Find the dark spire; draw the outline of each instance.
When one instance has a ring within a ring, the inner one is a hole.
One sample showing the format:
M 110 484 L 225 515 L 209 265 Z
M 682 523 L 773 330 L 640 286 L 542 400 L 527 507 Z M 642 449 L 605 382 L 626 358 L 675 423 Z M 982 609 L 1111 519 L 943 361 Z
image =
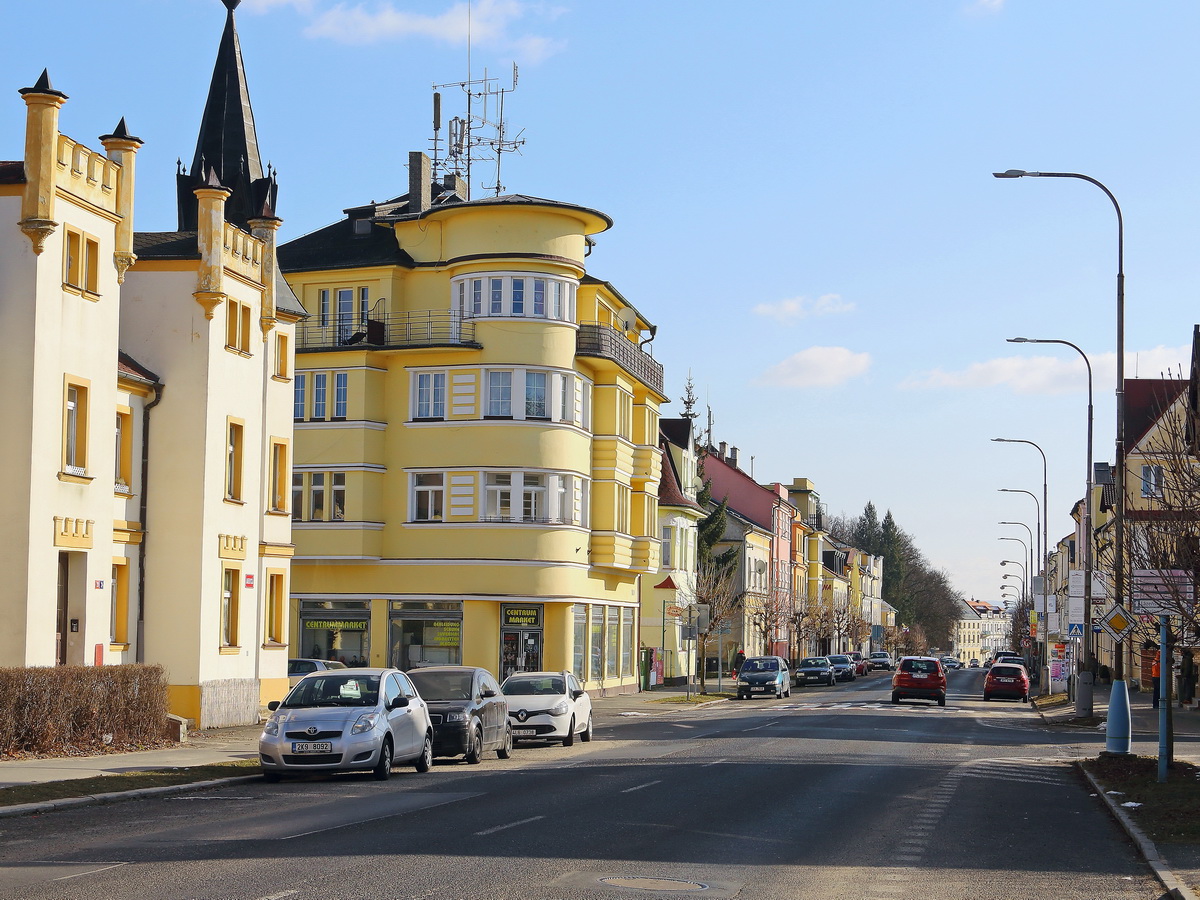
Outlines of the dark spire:
M 177 176 L 179 215 L 179 231 L 196 230 L 197 204 L 193 191 L 207 179 L 211 168 L 219 182 L 233 192 L 225 206 L 227 221 L 245 227 L 250 218 L 274 215 L 277 187 L 273 174 L 264 175 L 259 153 L 253 114 L 233 12 L 241 0 L 222 0 L 228 11 L 199 132 L 194 158 L 189 173 Z
M 100 136 L 101 142 L 114 138 L 124 140 L 135 141 L 139 143 L 143 143 L 140 138 L 135 137 L 128 132 L 126 122 L 124 117 L 122 117 L 113 132 L 110 134 Z
M 54 89 L 50 81 L 48 73 L 48 69 L 44 69 L 37 81 L 33 87 L 20 89 L 19 93 L 23 95 L 29 93 L 47 94 L 62 97 L 67 100 L 67 95 L 60 91 Z

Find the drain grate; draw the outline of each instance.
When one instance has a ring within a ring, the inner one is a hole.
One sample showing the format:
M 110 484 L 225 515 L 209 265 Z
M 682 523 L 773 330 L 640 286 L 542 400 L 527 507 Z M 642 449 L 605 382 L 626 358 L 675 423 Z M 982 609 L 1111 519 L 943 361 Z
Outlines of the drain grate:
M 611 886 L 644 891 L 677 892 L 698 892 L 708 890 L 708 885 L 703 883 L 665 878 L 630 876 L 611 876 L 598 879 L 601 883 Z

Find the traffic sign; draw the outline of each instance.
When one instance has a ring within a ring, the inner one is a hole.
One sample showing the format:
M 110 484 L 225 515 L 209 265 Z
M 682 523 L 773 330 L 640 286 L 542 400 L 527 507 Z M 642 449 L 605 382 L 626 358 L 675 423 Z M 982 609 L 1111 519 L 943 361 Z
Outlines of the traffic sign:
M 1082 637 L 1084 633 L 1083 623 L 1078 623 L 1072 622 L 1068 624 L 1068 637 Z
M 1116 641 L 1122 641 L 1135 628 L 1135 622 L 1120 605 L 1116 605 L 1102 617 L 1100 624 L 1109 635 Z

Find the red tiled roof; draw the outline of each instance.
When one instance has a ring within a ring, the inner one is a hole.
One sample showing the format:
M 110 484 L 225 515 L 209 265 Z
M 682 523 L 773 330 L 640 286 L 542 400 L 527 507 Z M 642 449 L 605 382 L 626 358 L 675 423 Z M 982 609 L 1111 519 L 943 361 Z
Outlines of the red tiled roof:
M 156 385 L 160 381 L 158 376 L 143 366 L 123 351 L 119 351 L 117 367 L 119 374 Z
M 675 467 L 673 458 L 665 441 L 660 441 L 660 447 L 663 458 L 659 488 L 659 506 L 684 507 L 698 510 L 702 508 L 695 502 L 687 498 L 681 489 Z

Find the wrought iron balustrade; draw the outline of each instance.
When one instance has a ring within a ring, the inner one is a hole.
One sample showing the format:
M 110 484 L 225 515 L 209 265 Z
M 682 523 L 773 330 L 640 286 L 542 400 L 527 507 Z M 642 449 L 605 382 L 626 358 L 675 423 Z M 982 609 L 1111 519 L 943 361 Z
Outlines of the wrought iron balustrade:
M 443 346 L 477 346 L 474 321 L 455 312 L 430 310 L 387 314 L 363 318 L 357 315 L 315 315 L 297 326 L 296 351 L 360 348 L 370 349 Z
M 627 338 L 623 332 L 611 326 L 595 322 L 581 322 L 577 335 L 576 355 L 602 358 L 613 361 L 628 373 L 660 393 L 663 389 L 663 365 Z

